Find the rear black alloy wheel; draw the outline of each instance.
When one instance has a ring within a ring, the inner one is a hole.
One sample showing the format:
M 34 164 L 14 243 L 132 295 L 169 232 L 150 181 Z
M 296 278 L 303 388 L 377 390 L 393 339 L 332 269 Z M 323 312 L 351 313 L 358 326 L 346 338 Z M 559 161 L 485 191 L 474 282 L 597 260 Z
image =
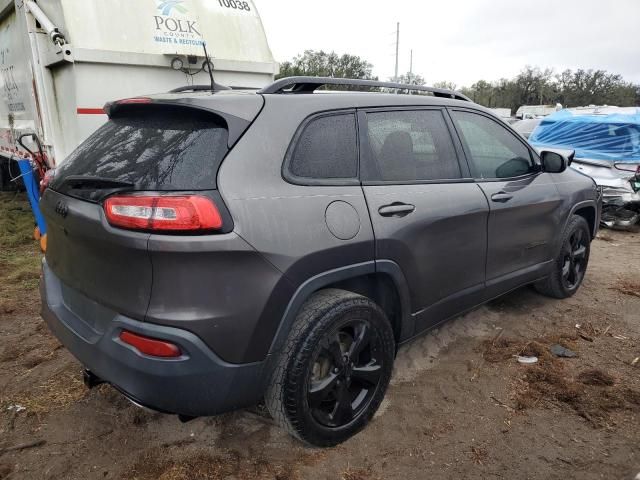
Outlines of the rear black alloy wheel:
M 390 380 L 395 352 L 395 341 L 391 325 L 380 307 L 370 299 L 351 292 L 335 289 L 318 291 L 302 307 L 292 327 L 288 338 L 271 375 L 265 396 L 266 405 L 276 422 L 302 441 L 315 446 L 332 446 L 344 441 L 365 427 L 380 405 Z
M 378 354 L 380 341 L 378 333 L 374 330 L 367 320 L 357 319 L 342 324 L 337 330 L 326 335 L 322 340 L 316 353 L 308 382 L 307 399 L 312 415 L 317 422 L 328 427 L 340 427 L 346 425 L 363 412 L 373 396 L 381 381 L 383 369 L 383 361 Z
M 562 252 L 563 257 L 562 270 L 562 280 L 564 287 L 568 290 L 574 290 L 582 281 L 586 270 L 587 258 L 587 250 L 589 241 L 585 236 L 583 229 L 575 229 L 564 242 Z
M 583 217 L 574 214 L 569 220 L 563 233 L 560 252 L 555 260 L 551 274 L 546 278 L 536 283 L 535 288 L 544 295 L 560 299 L 568 298 L 577 292 L 584 278 L 588 263 L 590 251 L 591 233 L 589 225 Z

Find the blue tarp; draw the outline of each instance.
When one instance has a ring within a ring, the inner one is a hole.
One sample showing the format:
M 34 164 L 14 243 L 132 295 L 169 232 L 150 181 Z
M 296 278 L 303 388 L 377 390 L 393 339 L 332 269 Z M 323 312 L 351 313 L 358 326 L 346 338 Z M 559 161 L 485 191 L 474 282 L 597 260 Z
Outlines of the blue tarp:
M 568 110 L 561 110 L 545 118 L 533 132 L 529 138 L 529 142 L 536 147 L 551 147 L 576 150 L 576 158 L 602 160 L 613 162 L 640 162 L 640 108 L 637 108 L 635 113 L 627 114 L 618 113 L 602 115 L 588 114 L 575 114 Z

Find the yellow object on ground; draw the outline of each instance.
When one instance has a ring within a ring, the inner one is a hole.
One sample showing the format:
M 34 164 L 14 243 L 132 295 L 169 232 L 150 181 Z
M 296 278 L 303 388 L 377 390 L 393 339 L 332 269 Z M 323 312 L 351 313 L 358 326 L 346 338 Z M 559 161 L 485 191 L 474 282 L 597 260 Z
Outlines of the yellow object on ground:
M 40 242 L 40 246 L 43 253 L 45 253 L 47 248 L 47 236 L 46 234 L 42 236 L 41 236 L 39 240 Z

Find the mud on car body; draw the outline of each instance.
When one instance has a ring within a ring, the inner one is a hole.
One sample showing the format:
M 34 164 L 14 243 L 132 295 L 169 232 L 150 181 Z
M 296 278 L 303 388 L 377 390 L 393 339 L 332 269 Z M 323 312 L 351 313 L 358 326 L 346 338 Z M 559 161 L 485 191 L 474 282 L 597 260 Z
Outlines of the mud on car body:
M 44 318 L 53 332 L 87 369 L 89 383 L 108 382 L 138 404 L 187 417 L 211 415 L 264 401 L 276 421 L 299 439 L 314 445 L 335 445 L 367 425 L 385 395 L 397 347 L 448 319 L 520 286 L 533 283 L 541 292 L 560 299 L 573 295 L 583 280 L 600 213 L 599 197 L 592 179 L 567 168 L 567 157 L 550 151 L 538 154 L 510 127 L 462 95 L 447 90 L 366 81 L 297 77 L 278 81 L 258 92 L 187 91 L 119 101 L 108 106 L 110 119 L 59 167 L 43 196 L 42 207 L 49 224 L 49 242 L 41 285 Z M 385 93 L 313 93 L 321 86 L 413 89 L 425 95 L 396 95 Z

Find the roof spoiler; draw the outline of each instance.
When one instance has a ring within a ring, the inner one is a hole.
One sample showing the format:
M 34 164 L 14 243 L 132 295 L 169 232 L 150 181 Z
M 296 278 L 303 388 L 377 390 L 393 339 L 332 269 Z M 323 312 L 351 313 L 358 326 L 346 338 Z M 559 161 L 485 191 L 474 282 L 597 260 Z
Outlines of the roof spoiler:
M 218 83 L 214 83 L 214 89 L 212 90 L 211 85 L 189 85 L 172 89 L 167 93 L 178 93 L 190 91 L 195 91 L 193 92 L 201 91 L 214 91 L 212 92 L 227 90 L 231 90 L 231 88 L 227 86 Z

